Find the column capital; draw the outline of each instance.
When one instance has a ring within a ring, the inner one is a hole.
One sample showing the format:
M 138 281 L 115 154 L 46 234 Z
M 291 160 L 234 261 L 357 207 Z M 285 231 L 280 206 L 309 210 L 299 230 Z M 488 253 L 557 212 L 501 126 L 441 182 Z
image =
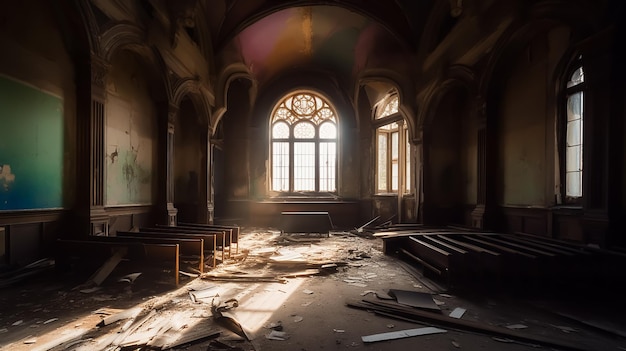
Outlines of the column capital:
M 91 80 L 92 86 L 103 89 L 103 91 L 106 87 L 108 73 L 110 69 L 110 64 L 100 57 L 95 55 L 91 55 L 89 66 L 91 74 Z
M 179 107 L 173 103 L 169 103 L 168 106 L 168 124 L 170 124 L 172 129 L 173 127 L 173 126 L 176 122 L 178 117 Z
M 478 95 L 475 99 L 476 114 L 477 128 L 479 129 L 484 128 L 486 127 L 487 115 L 487 104 L 486 100 L 484 96 Z

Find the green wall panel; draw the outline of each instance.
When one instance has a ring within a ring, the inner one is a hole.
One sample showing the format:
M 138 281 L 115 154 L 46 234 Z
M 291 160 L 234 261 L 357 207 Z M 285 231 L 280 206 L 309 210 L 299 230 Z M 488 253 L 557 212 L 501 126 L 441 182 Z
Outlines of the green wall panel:
M 0 211 L 9 210 L 44 209 L 62 207 L 63 197 L 63 102 L 60 98 L 19 82 L 0 76 Z

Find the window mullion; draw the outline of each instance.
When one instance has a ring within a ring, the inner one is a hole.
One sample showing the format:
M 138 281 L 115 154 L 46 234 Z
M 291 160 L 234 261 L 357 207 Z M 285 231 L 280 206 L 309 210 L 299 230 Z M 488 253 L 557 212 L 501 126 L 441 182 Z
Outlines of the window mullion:
M 314 140 L 315 146 L 314 145 L 315 153 L 315 160 L 314 164 L 315 170 L 315 191 L 318 192 L 320 191 L 320 163 L 319 165 L 320 159 L 320 147 L 321 149 L 320 143 L 319 136 L 318 138 Z M 318 129 L 315 133 L 319 133 Z
M 391 138 L 392 133 L 388 131 L 386 131 L 387 139 L 387 160 L 388 158 L 387 167 L 387 193 L 391 193 L 393 192 L 392 188 L 393 176 L 392 172 L 393 166 L 392 143 L 392 136 Z
M 294 144 L 294 140 L 290 135 L 289 144 L 289 192 L 292 193 L 294 192 L 294 150 L 295 148 Z

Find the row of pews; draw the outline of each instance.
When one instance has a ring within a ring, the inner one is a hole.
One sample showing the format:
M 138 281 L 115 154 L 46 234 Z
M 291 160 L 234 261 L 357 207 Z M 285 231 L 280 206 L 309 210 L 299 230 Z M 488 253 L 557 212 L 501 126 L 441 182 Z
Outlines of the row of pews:
M 70 269 L 70 267 L 79 265 L 86 270 L 97 270 L 90 279 L 99 285 L 114 268 L 122 261 L 129 261 L 148 265 L 152 268 L 161 268 L 172 272 L 174 284 L 178 285 L 181 272 L 181 262 L 197 262 L 197 266 L 191 268 L 202 274 L 208 268 L 214 268 L 219 262 L 224 262 L 239 251 L 239 243 L 240 227 L 232 225 L 219 225 L 195 223 L 179 223 L 175 226 L 159 225 L 152 227 L 143 227 L 130 231 L 117 231 L 114 236 L 92 236 L 79 240 L 71 240 L 59 239 L 56 243 L 56 264 L 59 269 Z

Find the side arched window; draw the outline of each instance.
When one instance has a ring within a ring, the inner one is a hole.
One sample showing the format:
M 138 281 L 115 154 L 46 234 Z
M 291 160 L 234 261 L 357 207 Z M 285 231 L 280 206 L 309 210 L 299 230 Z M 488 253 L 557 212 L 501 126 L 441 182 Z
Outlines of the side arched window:
M 565 197 L 564 199 L 566 203 L 575 203 L 579 202 L 583 195 L 583 145 L 585 88 L 584 71 L 580 57 L 568 72 L 568 77 L 565 88 L 565 113 L 563 127 L 564 134 L 562 147 L 564 158 L 561 162 L 564 167 L 562 184 L 565 183 Z
M 397 93 L 391 93 L 378 102 L 374 109 L 374 119 L 376 147 L 376 193 L 381 194 L 387 194 L 403 192 L 406 193 L 410 192 L 410 146 L 408 142 L 408 128 L 401 115 L 398 108 L 399 101 Z M 402 186 L 403 190 L 399 191 Z

